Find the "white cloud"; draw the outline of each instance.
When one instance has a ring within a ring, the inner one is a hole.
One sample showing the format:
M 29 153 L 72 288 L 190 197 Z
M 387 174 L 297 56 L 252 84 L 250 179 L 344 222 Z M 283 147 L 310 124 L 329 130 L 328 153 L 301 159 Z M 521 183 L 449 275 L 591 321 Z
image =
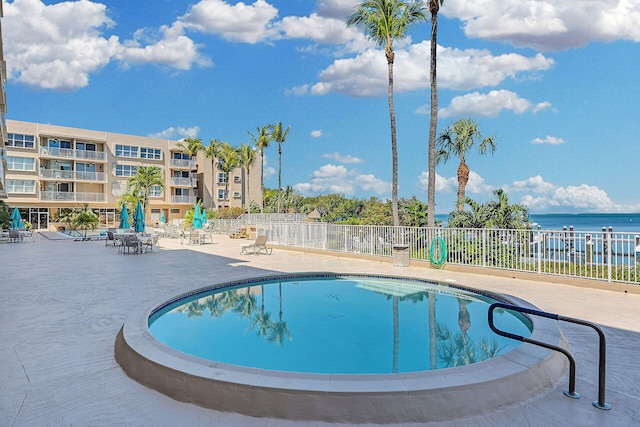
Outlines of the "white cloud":
M 440 12 L 448 17 L 462 20 L 465 34 L 469 37 L 510 43 L 520 47 L 530 47 L 544 51 L 561 50 L 585 45 L 593 41 L 607 42 L 615 40 L 623 40 L 640 41 L 640 28 L 637 24 L 640 19 L 640 5 L 637 0 L 570 0 L 561 2 L 549 0 L 526 1 L 518 0 L 507 0 L 497 3 L 490 0 L 478 0 L 471 3 L 463 0 L 448 0 Z
M 520 73 L 528 73 L 549 69 L 555 61 L 540 54 L 530 58 L 517 54 L 506 54 L 494 56 L 487 50 L 442 48 L 438 46 L 438 88 L 462 90 L 498 85 L 507 78 L 514 78 Z M 320 73 L 318 82 L 309 87 L 305 86 L 297 93 L 306 93 L 307 89 L 311 94 L 322 95 L 333 92 L 362 97 L 379 96 L 386 94 L 388 86 L 388 69 L 384 53 L 381 49 L 368 48 L 353 58 L 336 59 L 332 64 Z M 403 48 L 397 47 L 395 51 L 394 72 L 394 91 L 403 92 L 429 88 L 429 40 Z
M 542 138 L 535 138 L 530 142 L 533 144 L 549 144 L 553 145 L 564 144 L 565 140 L 561 138 L 547 135 L 544 139 Z
M 344 19 L 337 19 L 325 17 L 313 13 L 309 16 L 300 17 L 292 16 L 283 18 L 278 24 L 278 30 L 281 31 L 283 38 L 309 39 L 317 43 L 332 44 L 341 44 L 364 39 L 354 29 L 346 27 Z
M 253 4 L 248 4 L 241 1 L 232 5 L 222 0 L 201 0 L 192 6 L 186 14 L 179 18 L 184 25 L 197 31 L 219 35 L 228 40 L 249 43 L 256 43 L 267 40 L 275 33 L 273 29 L 273 20 L 278 16 L 278 9 L 263 0 L 256 0 Z
M 8 78 L 35 87 L 58 90 L 75 90 L 89 85 L 90 76 L 114 60 L 119 60 L 125 65 L 145 63 L 164 65 L 181 70 L 190 69 L 193 64 L 207 66 L 211 64 L 210 60 L 198 53 L 198 47 L 192 40 L 185 36 L 181 25 L 163 26 L 154 35 L 151 29 L 138 30 L 133 39 L 122 43 L 117 35 L 102 35 L 116 24 L 107 16 L 106 5 L 89 1 L 69 1 L 46 5 L 40 0 L 16 0 L 11 3 L 5 3 L 3 24 L 4 50 L 7 66 Z
M 319 138 L 323 136 L 323 131 L 321 130 L 312 130 L 310 134 L 311 137 L 314 138 Z
M 318 0 L 318 11 L 321 15 L 338 19 L 342 19 L 344 21 L 345 18 L 354 7 L 360 0 Z
M 342 155 L 337 152 L 333 152 L 335 153 L 327 154 L 323 154 L 322 157 L 334 160 L 339 163 L 346 164 L 364 163 L 363 159 L 349 155 Z
M 372 192 L 379 195 L 388 194 L 391 190 L 391 184 L 377 178 L 373 175 L 369 174 L 362 174 L 353 170 L 349 170 L 345 167 L 341 165 L 326 164 L 313 172 L 311 182 L 307 182 L 299 183 L 293 186 L 295 190 L 304 195 L 313 195 L 331 193 L 343 194 L 347 196 L 351 196 L 355 194 L 357 190 L 362 190 L 370 193 Z
M 185 128 L 186 127 L 170 127 L 159 132 L 148 135 L 151 137 L 163 139 L 171 139 L 169 140 L 192 137 L 196 137 L 201 129 L 197 126 Z
M 276 175 L 277 172 L 275 168 L 269 166 L 264 168 L 263 175 L 264 179 L 266 179 Z
M 536 105 L 533 109 L 533 112 L 534 114 L 538 112 L 552 107 L 552 105 L 550 102 L 544 101 L 546 102 L 541 102 L 537 104 Z
M 503 110 L 510 110 L 518 114 L 521 114 L 530 109 L 531 102 L 508 90 L 495 90 L 485 94 L 475 92 L 453 98 L 447 107 L 440 109 L 439 116 L 443 118 L 457 116 L 465 116 L 470 115 L 484 117 L 495 117 Z

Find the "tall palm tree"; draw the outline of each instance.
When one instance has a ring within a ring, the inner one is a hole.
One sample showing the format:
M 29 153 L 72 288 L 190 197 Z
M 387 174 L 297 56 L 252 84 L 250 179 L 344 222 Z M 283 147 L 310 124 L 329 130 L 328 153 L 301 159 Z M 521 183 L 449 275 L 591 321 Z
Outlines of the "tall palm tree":
M 177 143 L 176 146 L 181 149 L 184 153 L 189 155 L 192 157 L 196 156 L 203 148 L 201 139 L 192 137 L 189 137 Z
M 394 60 L 393 41 L 406 38 L 409 29 L 413 24 L 426 20 L 422 1 L 405 2 L 396 0 L 365 0 L 355 6 L 347 19 L 346 26 L 356 26 L 364 33 L 366 37 L 374 41 L 379 46 L 384 46 L 388 69 L 388 100 L 390 117 L 392 158 L 392 212 L 394 226 L 400 226 L 398 207 L 398 163 L 395 115 L 393 97 L 393 66 Z
M 444 0 L 428 0 L 428 6 L 431 16 L 431 22 L 430 61 L 430 93 L 431 97 L 429 138 L 428 147 L 428 199 L 427 203 L 428 227 L 435 227 L 435 191 L 436 169 L 435 151 L 437 126 L 438 104 L 437 79 L 437 75 L 436 71 L 437 67 L 437 18 L 440 6 L 444 4 Z
M 239 158 L 238 151 L 227 143 L 223 143 L 219 154 L 217 166 L 218 166 L 218 169 L 225 173 L 225 206 L 228 200 L 229 175 L 231 171 L 236 168 L 239 164 Z
M 489 151 L 493 153 L 496 147 L 494 135 L 483 139 L 478 129 L 478 123 L 469 118 L 457 120 L 440 134 L 437 141 L 437 147 L 435 157 L 436 163 L 447 162 L 451 155 L 458 157 L 460 161 L 457 173 L 458 184 L 457 201 L 457 207 L 458 211 L 464 210 L 465 192 L 465 188 L 469 178 L 469 168 L 466 162 L 466 154 L 478 143 L 479 153 L 483 155 Z
M 260 187 L 263 194 L 261 206 L 261 213 L 264 213 L 264 150 L 269 147 L 271 140 L 272 140 L 268 124 L 262 127 L 263 128 L 258 127 L 257 132 L 255 136 L 251 133 L 247 131 L 248 134 L 258 150 L 260 151 L 261 162 L 261 166 Z
M 216 175 L 214 166 L 217 158 L 218 158 L 221 148 L 224 143 L 217 139 L 210 139 L 210 144 L 202 149 L 205 157 L 211 160 L 212 170 L 211 200 L 211 209 L 215 208 L 215 195 L 214 197 L 215 179 Z
M 129 178 L 127 182 L 127 191 L 129 195 L 134 197 L 138 196 L 142 204 L 143 210 L 146 216 L 148 205 L 149 195 L 153 187 L 160 187 L 160 189 L 164 189 L 166 187 L 165 180 L 162 170 L 158 167 L 154 166 L 152 167 L 138 167 L 135 175 Z M 129 201 L 133 201 L 130 198 Z
M 282 143 L 284 143 L 288 135 L 290 130 L 290 126 L 287 126 L 286 130 L 283 130 L 282 122 L 279 122 L 275 125 L 270 125 L 271 135 L 272 140 L 278 144 L 279 167 L 278 170 L 278 204 L 277 213 L 280 213 L 281 199 L 281 169 L 282 147 Z
M 248 144 L 243 144 L 238 147 L 239 158 L 239 162 L 241 166 L 245 168 L 246 175 L 247 201 L 247 213 L 251 214 L 251 208 L 250 185 L 250 169 L 252 165 L 256 159 L 256 152 L 254 147 L 252 147 Z

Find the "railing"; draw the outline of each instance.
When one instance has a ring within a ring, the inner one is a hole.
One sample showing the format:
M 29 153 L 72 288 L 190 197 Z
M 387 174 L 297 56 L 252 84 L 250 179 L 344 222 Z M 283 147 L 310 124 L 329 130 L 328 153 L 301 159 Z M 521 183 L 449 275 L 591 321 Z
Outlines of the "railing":
M 196 197 L 194 196 L 190 196 L 172 195 L 171 198 L 171 203 L 180 204 L 195 204 L 196 202 Z
M 605 401 L 606 358 L 606 338 L 602 329 L 593 323 L 582 320 L 545 312 L 512 305 L 503 303 L 492 303 L 488 310 L 488 323 L 493 332 L 502 336 L 523 342 L 532 344 L 563 353 L 568 358 L 570 366 L 569 381 L 569 390 L 564 393 L 567 396 L 573 398 L 580 398 L 579 394 L 575 392 L 575 362 L 571 354 L 566 350 L 560 347 L 500 330 L 495 325 L 493 319 L 493 313 L 496 308 L 500 308 L 528 314 L 581 325 L 591 327 L 598 333 L 599 339 L 599 371 L 598 394 L 598 400 L 593 402 L 594 406 L 600 409 L 607 410 L 612 409 Z
M 411 260 L 429 261 L 430 242 L 438 235 L 445 241 L 448 255 L 446 262 L 450 264 L 508 270 L 618 282 L 640 283 L 640 233 L 614 233 L 611 229 L 600 232 L 591 232 L 567 230 L 526 230 L 439 228 L 340 225 L 322 223 L 296 222 L 256 222 L 259 234 L 268 234 L 271 243 L 286 246 L 390 257 L 394 245 L 409 245 Z
M 177 168 L 187 168 L 191 170 L 196 169 L 196 160 L 178 159 L 170 159 L 170 167 Z
M 64 148 L 44 147 L 40 147 L 39 150 L 40 156 L 45 157 L 55 157 L 71 159 L 75 158 L 78 159 L 98 161 L 103 162 L 107 160 L 107 153 L 100 151 L 80 150 Z
M 174 186 L 193 187 L 197 187 L 197 180 L 196 180 L 189 178 L 176 177 L 172 177 L 170 183 L 170 185 Z
M 72 192 L 50 191 L 40 191 L 40 201 L 50 201 L 73 202 L 106 202 L 107 200 L 106 194 L 102 193 L 94 193 Z
M 44 179 L 67 180 L 76 180 L 93 181 L 106 182 L 106 174 L 102 172 L 91 172 L 63 170 L 40 169 L 39 176 Z

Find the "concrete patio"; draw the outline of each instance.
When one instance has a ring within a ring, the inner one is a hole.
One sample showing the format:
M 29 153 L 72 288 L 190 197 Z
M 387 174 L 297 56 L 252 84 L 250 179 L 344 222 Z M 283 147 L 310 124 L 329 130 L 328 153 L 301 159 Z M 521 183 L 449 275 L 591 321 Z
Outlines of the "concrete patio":
M 607 336 L 607 377 L 606 402 L 612 406 L 610 412 L 597 409 L 590 403 L 597 399 L 597 336 L 591 329 L 564 323 L 559 326 L 568 341 L 577 363 L 577 391 L 583 398 L 576 400 L 565 397 L 562 392 L 567 389 L 567 376 L 553 389 L 529 401 L 474 417 L 427 424 L 442 426 L 628 426 L 640 424 L 640 295 L 633 285 L 617 286 L 615 291 L 529 280 L 438 270 L 421 267 L 394 267 L 387 262 L 302 253 L 276 248 L 270 256 L 240 255 L 240 247 L 245 241 L 214 234 L 213 244 L 198 246 L 180 245 L 180 239 L 161 239 L 159 249 L 147 254 L 122 256 L 102 241 L 82 242 L 49 239 L 46 233 L 27 243 L 0 243 L 0 340 L 0 426 L 89 425 L 306 426 L 311 424 L 273 419 L 253 418 L 233 413 L 223 413 L 176 401 L 143 386 L 126 376 L 114 358 L 115 337 L 128 315 L 136 308 L 162 296 L 169 298 L 186 289 L 203 287 L 215 282 L 239 279 L 277 272 L 320 271 L 396 274 L 453 282 L 466 286 L 512 295 L 527 300 L 542 310 L 595 322 L 603 327 Z M 324 426 L 329 424 L 317 422 L 310 425 Z

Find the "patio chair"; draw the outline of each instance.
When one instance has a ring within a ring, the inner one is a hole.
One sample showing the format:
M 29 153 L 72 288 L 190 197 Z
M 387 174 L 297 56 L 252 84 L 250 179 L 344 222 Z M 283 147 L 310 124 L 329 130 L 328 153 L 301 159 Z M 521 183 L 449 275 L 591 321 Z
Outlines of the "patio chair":
M 132 251 L 138 255 L 140 247 L 137 237 L 134 235 L 125 235 L 122 239 L 122 246 L 121 250 L 123 254 L 126 253 L 131 253 Z
M 148 239 L 143 242 L 143 248 L 144 250 L 153 251 L 154 246 L 157 246 L 160 235 L 156 234 L 155 234 Z
M 266 245 L 267 239 L 266 235 L 257 236 L 257 237 L 254 243 L 250 244 L 246 244 L 241 246 L 241 254 L 253 254 L 258 255 L 262 253 L 270 255 L 272 252 L 272 248 L 268 248 Z
M 108 246 L 110 241 L 112 243 L 115 248 L 117 241 L 115 235 L 112 230 L 107 230 L 107 236 L 105 240 L 105 246 Z
M 19 230 L 13 229 L 11 230 L 9 230 L 9 240 L 12 242 L 20 242 L 21 240 L 21 236 Z

